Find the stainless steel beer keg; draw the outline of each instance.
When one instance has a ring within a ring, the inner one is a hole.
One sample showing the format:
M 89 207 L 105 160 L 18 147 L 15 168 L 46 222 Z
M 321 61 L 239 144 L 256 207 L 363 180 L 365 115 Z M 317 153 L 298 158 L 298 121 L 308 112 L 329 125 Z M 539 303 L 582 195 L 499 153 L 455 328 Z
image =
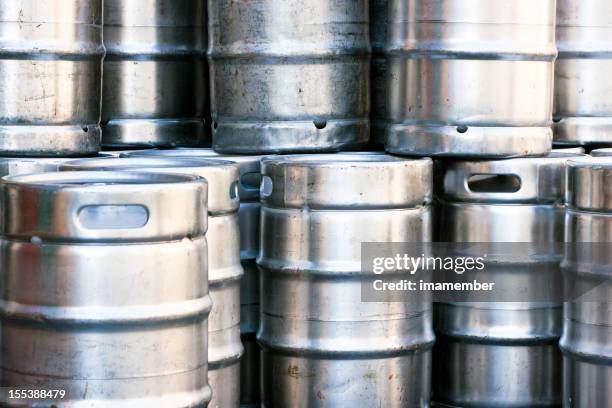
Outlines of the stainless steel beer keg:
M 388 6 L 389 0 L 370 0 L 370 35 L 372 51 L 371 70 L 371 141 L 377 145 L 384 145 L 386 136 L 386 129 L 388 113 L 387 104 L 387 62 L 384 51 L 387 36 Z
M 134 408 L 157 406 L 182 408 L 206 405 L 212 396 L 207 380 L 207 320 L 211 307 L 207 276 L 206 212 L 207 186 L 204 180 L 193 176 L 119 172 L 53 172 L 8 177 L 0 182 L 2 209 L 0 227 L 0 313 L 2 356 L 2 385 L 18 389 L 63 390 L 66 396 L 60 400 L 14 401 L 4 392 L 3 406 L 83 406 L 104 408 L 114 406 Z
M 612 156 L 612 148 L 603 148 L 601 149 L 596 149 L 591 151 L 590 154 L 591 156 L 596 157 L 605 157 Z
M 383 301 L 371 302 L 362 300 L 362 285 L 370 284 L 375 275 L 362 271 L 361 256 L 363 242 L 427 242 L 431 240 L 431 213 L 432 163 L 430 159 L 410 160 L 383 155 L 346 155 L 305 155 L 272 157 L 262 160 L 262 231 L 261 252 L 258 259 L 262 295 L 258 339 L 263 348 L 263 372 L 262 405 L 268 407 L 429 407 L 430 381 L 430 350 L 434 339 L 431 323 L 431 300 L 428 294 L 407 294 L 404 302 Z
M 612 3 L 606 0 L 557 0 L 557 43 L 559 54 L 555 71 L 555 122 L 554 129 L 555 144 L 597 146 L 612 146 L 612 103 L 609 99 L 609 95 L 612 90 L 612 79 L 609 74 L 612 69 Z
M 135 170 L 168 174 L 189 174 L 201 176 L 208 181 L 209 190 L 208 199 L 208 273 L 210 292 L 213 304 L 208 327 L 208 376 L 213 395 L 209 407 L 214 408 L 237 407 L 239 403 L 240 381 L 240 359 L 243 353 L 243 347 L 240 340 L 240 282 L 243 272 L 240 262 L 240 245 L 238 218 L 239 200 L 238 196 L 239 168 L 234 162 L 201 158 L 135 157 L 133 158 L 116 158 L 77 160 L 62 165 L 61 170 Z
M 255 1 L 209 0 L 209 56 L 211 75 L 211 111 L 213 123 L 213 148 L 222 153 L 256 154 L 286 152 L 303 152 L 338 151 L 363 144 L 369 140 L 370 86 L 370 60 L 368 4 L 366 0 L 329 1 L 325 0 L 269 0 Z
M 67 0 L 62 2 L 46 0 L 1 0 L 0 8 L 0 154 L 22 156 L 71 156 L 90 155 L 98 151 L 100 146 L 100 101 L 102 60 L 104 53 L 102 38 L 102 0 Z
M 498 292 L 487 298 L 476 292 L 471 292 L 456 301 L 444 300 L 436 304 L 434 323 L 437 339 L 434 354 L 433 399 L 442 406 L 465 407 L 546 407 L 559 406 L 561 401 L 561 375 L 562 357 L 557 345 L 562 329 L 562 280 L 559 265 L 561 261 L 564 224 L 565 165 L 568 160 L 580 155 L 563 153 L 551 153 L 548 157 L 487 161 L 458 161 L 440 162 L 440 190 L 438 194 L 440 205 L 438 240 L 449 243 L 476 243 L 470 251 L 483 251 L 469 255 L 487 258 L 486 270 L 465 275 L 467 279 L 496 283 Z
M 570 161 L 567 171 L 568 186 L 567 190 L 566 251 L 562 266 L 565 274 L 572 278 L 568 282 L 575 282 L 575 291 L 565 304 L 564 329 L 560 344 L 564 354 L 564 407 L 581 408 L 612 406 L 612 253 L 610 245 L 612 241 L 612 157 L 600 157 Z
M 238 215 L 240 231 L 240 245 L 241 261 L 244 271 L 240 292 L 241 302 L 241 322 L 240 326 L 242 342 L 245 349 L 241 362 L 241 379 L 240 384 L 241 406 L 259 406 L 260 370 L 260 350 L 255 338 L 259 323 L 259 274 L 255 261 L 259 252 L 260 216 L 259 190 L 261 177 L 260 168 L 260 161 L 264 156 L 247 156 L 223 155 L 206 148 L 182 148 L 161 150 L 157 149 L 127 153 L 124 157 L 206 157 L 235 162 L 240 166 L 240 181 L 239 186 L 240 208 Z
M 552 120 L 555 47 L 555 0 L 533 1 L 529 0 L 389 0 L 388 40 L 386 47 L 388 62 L 388 96 L 390 123 L 387 132 L 387 151 L 403 155 L 426 156 L 456 156 L 496 158 L 546 154 L 551 150 L 552 134 L 550 127 Z
M 104 64 L 104 72 L 102 109 L 103 145 L 109 147 L 192 146 L 203 142 L 206 134 L 205 118 L 208 107 L 208 97 L 206 51 L 206 1 L 180 0 L 104 0 L 104 42 L 107 53 Z

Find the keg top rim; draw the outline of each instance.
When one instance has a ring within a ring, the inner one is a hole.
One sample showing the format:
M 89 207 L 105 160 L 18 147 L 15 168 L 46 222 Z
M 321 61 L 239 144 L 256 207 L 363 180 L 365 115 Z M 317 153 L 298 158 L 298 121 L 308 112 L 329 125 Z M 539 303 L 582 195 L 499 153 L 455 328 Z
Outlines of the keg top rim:
M 389 155 L 384 153 L 370 152 L 346 152 L 337 154 L 314 154 L 310 155 L 306 154 L 275 156 L 267 156 L 262 159 L 262 163 L 268 164 L 279 165 L 305 166 L 309 167 L 334 165 L 351 164 L 371 165 L 395 163 L 401 164 L 410 163 L 416 164 L 420 163 L 424 164 L 428 164 L 433 162 L 431 158 L 407 158 Z
M 575 168 L 590 168 L 595 170 L 602 169 L 612 169 L 612 157 L 605 156 L 593 157 L 595 156 L 584 155 L 584 157 L 575 158 L 568 161 L 568 166 Z
M 60 171 L 56 172 L 35 173 L 31 174 L 6 176 L 2 178 L 2 183 L 6 185 L 24 186 L 50 188 L 84 188 L 117 185 L 160 185 L 182 183 L 207 183 L 204 179 L 198 176 L 186 174 L 171 174 L 140 172 L 106 171 L 89 171 L 75 172 Z
M 141 169 L 145 171 L 149 169 L 178 168 L 226 167 L 235 168 L 236 166 L 234 162 L 223 160 L 212 159 L 201 157 L 151 157 L 112 157 L 80 159 L 69 161 L 62 164 L 61 169 L 66 170 L 118 170 Z
M 592 151 L 590 153 L 592 157 L 605 157 L 612 156 L 612 148 L 603 148 L 599 149 L 596 149 Z
M 253 163 L 258 162 L 262 159 L 271 156 L 269 155 L 232 155 L 215 152 L 212 148 L 176 148 L 174 149 L 151 149 L 134 151 L 121 154 L 120 157 L 125 158 L 150 157 L 172 157 L 190 159 L 205 158 L 209 158 L 233 162 L 240 164 Z

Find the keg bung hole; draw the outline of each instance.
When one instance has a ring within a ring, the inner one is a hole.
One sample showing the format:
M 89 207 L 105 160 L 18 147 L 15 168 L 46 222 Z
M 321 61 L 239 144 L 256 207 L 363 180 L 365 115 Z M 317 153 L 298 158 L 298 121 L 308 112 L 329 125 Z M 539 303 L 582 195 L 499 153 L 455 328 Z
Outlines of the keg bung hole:
M 314 120 L 313 123 L 315 127 L 319 130 L 321 130 L 325 129 L 327 125 L 327 121 L 325 120 Z
M 123 229 L 135 229 L 144 227 L 148 223 L 149 217 L 149 213 L 146 207 L 139 205 L 133 205 L 90 205 L 82 207 L 78 213 L 78 220 L 85 229 L 100 230 Z
M 218 127 L 218 123 L 217 121 L 213 121 L 213 128 L 215 131 Z
M 260 195 L 263 197 L 268 197 L 272 194 L 273 190 L 273 183 L 272 179 L 268 176 L 263 176 L 262 179 L 260 190 Z
M 465 134 L 468 130 L 469 129 L 468 127 L 464 125 L 461 125 L 456 128 L 457 132 L 461 134 Z
M 89 129 L 90 128 L 86 125 L 84 125 L 83 127 L 82 125 L 82 130 L 84 133 L 88 133 Z
M 467 183 L 469 190 L 475 193 L 517 193 L 521 188 L 522 183 L 520 178 L 516 175 L 512 174 L 472 174 L 469 178 Z
M 261 184 L 262 178 L 261 174 L 257 172 L 250 172 L 248 173 L 244 173 L 241 177 L 240 181 L 243 189 L 247 191 L 252 191 L 254 192 L 259 190 Z

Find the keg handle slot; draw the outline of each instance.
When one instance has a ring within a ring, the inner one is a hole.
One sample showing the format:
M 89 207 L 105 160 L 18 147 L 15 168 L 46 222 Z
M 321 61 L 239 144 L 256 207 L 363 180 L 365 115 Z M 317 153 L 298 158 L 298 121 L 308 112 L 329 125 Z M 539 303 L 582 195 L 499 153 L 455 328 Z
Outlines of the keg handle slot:
M 522 188 L 522 180 L 517 174 L 500 174 L 478 173 L 473 173 L 467 179 L 467 187 L 469 191 L 473 193 L 508 194 L 516 193 Z
M 149 220 L 149 211 L 144 205 L 126 204 L 115 204 L 113 205 L 87 205 L 82 207 L 78 210 L 77 217 L 79 222 L 83 228 L 93 230 L 130 229 L 136 229 L 145 227 Z
M 273 182 L 271 177 L 267 176 L 262 176 L 261 186 L 260 189 L 260 193 L 261 197 L 268 197 L 272 194 L 273 190 Z
M 258 172 L 249 172 L 243 174 L 240 179 L 241 185 L 244 190 L 254 192 L 259 191 L 261 185 L 262 179 L 262 175 Z

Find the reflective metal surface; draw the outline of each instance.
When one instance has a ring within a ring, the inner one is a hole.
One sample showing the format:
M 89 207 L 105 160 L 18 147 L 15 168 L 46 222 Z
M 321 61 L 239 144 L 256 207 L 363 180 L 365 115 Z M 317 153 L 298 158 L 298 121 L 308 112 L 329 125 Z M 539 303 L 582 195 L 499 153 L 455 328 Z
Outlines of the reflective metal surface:
M 608 96 L 612 90 L 612 79 L 609 75 L 612 65 L 612 3 L 606 0 L 557 0 L 557 44 L 559 51 L 559 58 L 556 64 L 555 81 L 555 116 L 557 120 L 554 126 L 555 143 L 559 144 L 597 146 L 612 146 L 612 104 Z
M 192 146 L 203 142 L 207 131 L 204 120 L 208 106 L 207 72 L 205 51 L 206 47 L 206 1 L 178 0 L 104 0 L 104 42 L 107 52 L 104 64 L 104 82 L 102 108 L 103 142 L 105 147 Z
M 179 148 L 181 149 L 150 150 L 126 153 L 124 157 L 208 157 L 235 162 L 240 166 L 240 181 L 239 185 L 240 209 L 238 214 L 240 230 L 240 247 L 241 261 L 244 272 L 240 291 L 241 301 L 241 322 L 240 327 L 242 342 L 245 349 L 245 353 L 241 361 L 241 406 L 258 406 L 260 401 L 260 350 L 255 337 L 259 324 L 259 274 L 255 261 L 259 252 L 260 215 L 259 188 L 261 179 L 260 161 L 264 156 L 247 156 L 225 155 L 217 153 L 211 149 L 199 148 Z
M 384 51 L 387 35 L 388 5 L 389 0 L 370 0 L 370 36 L 372 49 L 371 72 L 371 141 L 377 145 L 384 145 L 386 136 L 386 129 L 388 112 L 387 105 L 387 62 Z
M 457 156 L 495 158 L 545 154 L 550 151 L 552 139 L 553 76 L 555 55 L 555 0 L 530 1 L 524 0 L 389 0 L 388 35 L 386 49 L 388 60 L 388 99 L 391 124 L 387 131 L 387 151 L 397 154 L 423 156 Z
M 585 250 L 566 251 L 562 266 L 566 275 L 572 276 L 580 286 L 588 288 L 588 290 L 580 291 L 565 304 L 565 315 L 564 330 L 560 345 L 564 354 L 564 407 L 580 408 L 612 406 L 612 297 L 612 259 L 609 249 L 612 237 L 612 158 L 606 157 L 576 160 L 569 163 L 568 170 L 568 188 L 567 195 L 568 207 L 566 223 L 566 240 L 569 244 L 567 248 L 582 246 Z
M 104 55 L 102 40 L 102 0 L 67 0 L 62 2 L 31 0 L 1 0 L 0 5 L 0 154 L 24 156 L 68 156 L 91 155 L 100 149 L 100 103 L 102 59 Z
M 552 283 L 561 281 L 559 266 L 561 259 L 561 248 L 530 248 L 531 253 L 523 253 L 517 257 L 506 251 L 487 253 L 488 267 L 482 272 L 471 273 L 467 278 L 487 282 L 494 280 L 500 289 L 517 297 L 496 301 L 477 301 L 478 293 L 469 293 L 463 301 L 443 301 L 436 304 L 434 324 L 438 340 L 434 348 L 433 399 L 444 406 L 463 407 L 551 407 L 561 405 L 562 389 L 561 373 L 562 359 L 557 345 L 562 329 L 561 300 L 551 301 L 543 297 Z M 568 153 L 553 153 L 545 158 L 523 158 L 497 161 L 445 162 L 439 164 L 441 182 L 438 193 L 440 205 L 438 239 L 444 242 L 499 243 L 563 243 L 565 174 L 566 161 L 579 155 Z M 483 257 L 483 253 L 469 255 Z
M 383 155 L 348 155 L 273 156 L 262 161 L 262 238 L 259 264 L 262 296 L 258 339 L 263 348 L 263 374 L 262 407 L 428 407 L 430 388 L 430 349 L 434 340 L 431 323 L 431 298 L 425 294 L 416 295 L 403 302 L 362 302 L 361 287 L 373 278 L 361 270 L 361 242 L 423 242 L 431 239 L 431 204 L 432 160 L 405 160 Z
M 369 141 L 370 79 L 368 2 L 364 0 L 331 1 L 325 0 L 271 0 L 255 1 L 209 0 L 209 56 L 211 72 L 211 106 L 213 125 L 213 148 L 224 153 L 257 154 L 281 152 L 301 152 L 335 151 L 357 146 Z
M 6 387 L 66 390 L 67 400 L 44 402 L 44 406 L 70 406 L 139 408 L 150 406 L 183 408 L 205 406 L 212 396 L 207 381 L 207 317 L 212 306 L 208 292 L 206 242 L 207 219 L 206 214 L 207 187 L 204 180 L 192 176 L 118 172 L 55 172 L 9 177 L 0 183 L 1 199 L 3 204 L 0 247 L 0 313 L 2 356 L 2 385 Z M 5 399 L 3 406 L 38 406 Z
M 228 161 L 191 157 L 180 158 L 174 157 L 134 157 L 132 158 L 116 158 L 80 160 L 70 162 L 63 165 L 61 170 L 142 170 L 165 174 L 191 174 L 203 177 L 208 181 L 209 190 L 208 219 L 208 273 L 210 290 L 213 306 L 209 319 L 208 330 L 209 341 L 208 352 L 209 382 L 214 394 L 208 407 L 215 408 L 238 407 L 240 395 L 240 359 L 244 351 L 240 339 L 240 282 L 243 275 L 243 270 L 240 263 L 240 237 L 238 219 L 239 200 L 238 196 L 239 168 L 237 164 Z

